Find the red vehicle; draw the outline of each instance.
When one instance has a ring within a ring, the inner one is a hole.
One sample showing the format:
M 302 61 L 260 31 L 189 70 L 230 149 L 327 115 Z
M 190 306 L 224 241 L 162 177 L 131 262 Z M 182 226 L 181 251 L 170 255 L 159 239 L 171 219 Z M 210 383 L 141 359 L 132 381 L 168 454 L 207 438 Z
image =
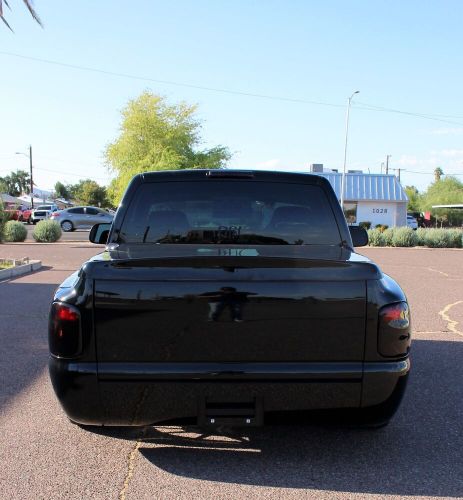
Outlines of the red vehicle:
M 23 220 L 23 212 L 21 209 L 17 208 L 8 208 L 4 210 L 8 216 L 8 220 L 16 220 L 22 222 Z
M 30 223 L 31 211 L 30 209 L 24 208 L 21 205 L 17 206 L 11 205 L 7 205 L 4 211 L 8 214 L 8 220 L 13 220 Z
M 22 212 L 22 217 L 23 222 L 27 222 L 29 225 L 31 222 L 31 216 L 32 210 L 30 209 L 24 209 Z

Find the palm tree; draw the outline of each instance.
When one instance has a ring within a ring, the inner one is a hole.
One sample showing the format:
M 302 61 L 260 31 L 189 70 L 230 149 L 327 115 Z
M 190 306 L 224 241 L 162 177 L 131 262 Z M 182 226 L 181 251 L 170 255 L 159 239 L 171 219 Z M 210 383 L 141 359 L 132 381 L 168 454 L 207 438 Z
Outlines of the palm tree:
M 441 181 L 440 180 L 441 176 L 445 174 L 444 173 L 443 170 L 439 167 L 438 167 L 434 170 L 435 182 Z
M 30 0 L 23 0 L 23 1 L 30 13 L 34 20 L 42 27 L 43 27 L 43 25 L 38 15 L 34 9 L 32 5 L 32 1 Z M 11 11 L 11 9 L 7 0 L 0 0 L 0 17 L 7 27 L 12 31 L 14 31 L 12 29 L 6 20 L 3 14 L 3 4 L 5 4 Z

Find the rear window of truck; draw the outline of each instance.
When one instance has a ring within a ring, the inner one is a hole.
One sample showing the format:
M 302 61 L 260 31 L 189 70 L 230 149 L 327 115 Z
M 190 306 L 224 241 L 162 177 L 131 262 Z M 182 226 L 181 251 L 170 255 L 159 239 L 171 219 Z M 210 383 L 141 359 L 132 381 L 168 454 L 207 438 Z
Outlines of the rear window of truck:
M 130 203 L 119 234 L 119 242 L 124 243 L 147 244 L 212 244 L 289 245 L 340 245 L 341 238 L 330 203 L 324 190 L 317 185 L 254 181 L 218 181 L 208 180 L 204 181 L 146 183 L 139 186 Z

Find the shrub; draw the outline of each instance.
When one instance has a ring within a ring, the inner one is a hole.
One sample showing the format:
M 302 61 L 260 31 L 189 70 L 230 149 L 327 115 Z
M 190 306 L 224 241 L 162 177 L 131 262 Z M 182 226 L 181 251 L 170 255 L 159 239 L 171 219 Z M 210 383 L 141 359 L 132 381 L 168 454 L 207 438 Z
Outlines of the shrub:
M 369 245 L 372 246 L 385 246 L 385 241 L 383 233 L 378 229 L 369 229 L 368 231 Z
M 425 239 L 425 245 L 432 248 L 445 248 L 449 247 L 450 241 L 449 235 L 447 230 L 443 229 L 429 229 L 426 234 Z
M 18 221 L 10 220 L 5 224 L 4 231 L 4 237 L 5 241 L 10 242 L 22 242 L 26 239 L 27 235 L 27 230 L 23 224 L 23 223 Z
M 417 238 L 414 230 L 408 227 L 401 227 L 393 229 L 391 241 L 393 247 L 411 247 L 416 246 Z
M 1 200 L 0 201 L 0 244 L 3 240 L 4 231 L 5 219 L 6 213 L 4 212 Z
M 415 231 L 416 237 L 416 245 L 421 246 L 425 246 L 425 241 L 426 235 L 429 230 L 430 229 L 423 228 L 419 228 Z
M 61 237 L 62 233 L 60 225 L 56 221 L 48 220 L 41 220 L 37 225 L 33 232 L 33 238 L 38 242 L 44 242 L 48 243 L 55 242 Z
M 381 230 L 379 231 L 384 232 L 387 228 L 388 230 L 388 225 L 378 224 L 375 227 L 375 228 Z
M 370 229 L 371 227 L 371 222 L 369 221 L 362 221 L 361 223 L 360 221 L 358 225 L 366 230 Z
M 456 229 L 450 229 L 449 231 L 448 229 L 450 247 L 454 248 L 462 248 L 463 244 L 463 231 Z
M 383 229 L 383 234 L 385 245 L 386 246 L 392 246 L 392 240 L 394 232 L 394 230 L 393 228 L 389 228 L 386 226 L 385 225 L 386 229 L 384 231 Z

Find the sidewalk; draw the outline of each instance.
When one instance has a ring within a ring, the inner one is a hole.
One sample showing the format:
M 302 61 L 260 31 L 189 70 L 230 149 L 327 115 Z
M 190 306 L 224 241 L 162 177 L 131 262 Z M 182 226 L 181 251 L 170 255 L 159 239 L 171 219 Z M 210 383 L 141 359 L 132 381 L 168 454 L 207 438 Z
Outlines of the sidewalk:
M 22 243 L 6 243 L 0 244 L 0 258 L 11 258 L 18 259 L 28 257 L 31 259 L 42 261 L 43 266 L 50 267 L 57 269 L 68 270 L 72 272 L 88 259 L 104 250 L 104 245 L 95 245 L 86 241 L 49 243 L 35 243 L 26 241 Z

